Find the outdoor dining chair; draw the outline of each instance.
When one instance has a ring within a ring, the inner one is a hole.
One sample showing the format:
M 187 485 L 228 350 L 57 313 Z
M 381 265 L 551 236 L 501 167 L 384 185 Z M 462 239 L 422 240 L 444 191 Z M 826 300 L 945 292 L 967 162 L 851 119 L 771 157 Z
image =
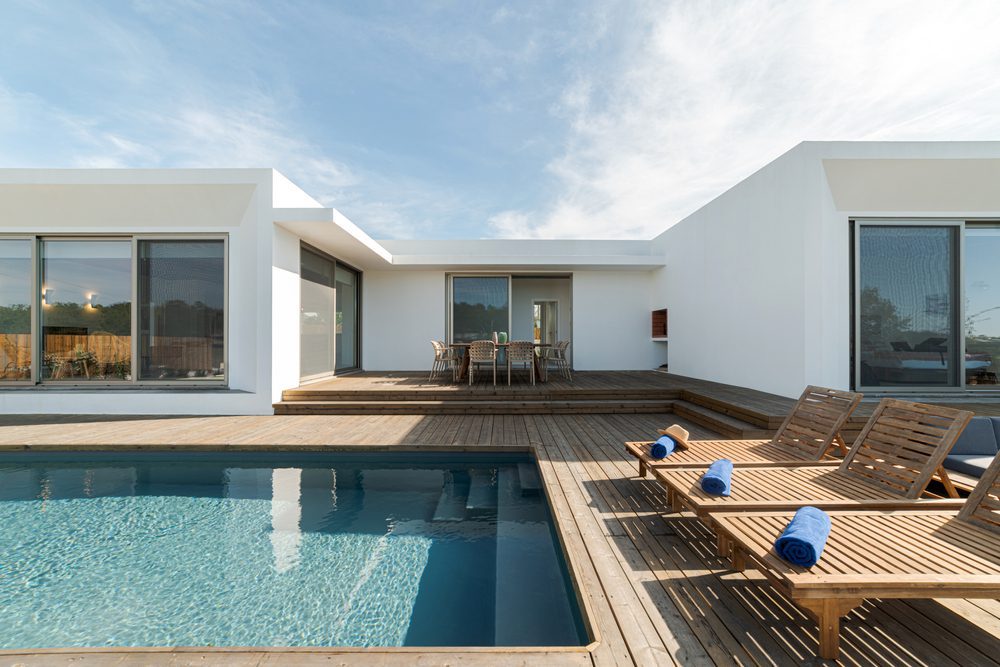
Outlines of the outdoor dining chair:
M 452 380 L 455 381 L 458 367 L 456 363 L 458 359 L 455 351 L 447 346 L 441 341 L 432 340 L 431 342 L 434 352 L 434 358 L 428 381 L 433 380 L 436 375 L 445 370 L 451 370 L 452 374 Z
M 478 340 L 472 342 L 468 350 L 469 360 L 469 385 L 471 386 L 474 381 L 474 370 L 477 365 L 491 365 L 493 372 L 493 385 L 496 386 L 497 356 L 497 347 L 491 340 Z
M 570 340 L 557 341 L 551 348 L 545 348 L 543 359 L 547 375 L 547 368 L 550 361 L 554 363 L 555 367 L 570 381 L 572 381 L 572 373 L 568 356 L 568 349 L 570 345 Z
M 532 385 L 535 385 L 534 360 L 534 343 L 531 341 L 511 341 L 507 349 L 507 367 L 508 385 L 511 385 L 511 379 L 512 369 L 515 364 L 523 364 L 529 373 Z

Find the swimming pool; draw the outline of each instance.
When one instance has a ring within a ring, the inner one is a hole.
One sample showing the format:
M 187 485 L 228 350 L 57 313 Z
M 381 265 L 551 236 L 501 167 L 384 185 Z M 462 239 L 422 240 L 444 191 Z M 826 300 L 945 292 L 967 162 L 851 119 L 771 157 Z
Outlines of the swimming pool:
M 20 453 L 0 454 L 0 648 L 139 646 L 582 646 L 589 640 L 534 460 L 526 454 L 252 452 Z

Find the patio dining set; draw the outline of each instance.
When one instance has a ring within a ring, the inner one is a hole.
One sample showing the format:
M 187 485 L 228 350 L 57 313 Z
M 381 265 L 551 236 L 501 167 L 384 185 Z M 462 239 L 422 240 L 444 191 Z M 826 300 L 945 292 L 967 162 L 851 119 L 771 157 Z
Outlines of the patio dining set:
M 468 381 L 470 386 L 474 384 L 476 372 L 492 372 L 493 386 L 497 385 L 497 370 L 505 366 L 507 371 L 507 385 L 511 386 L 513 370 L 517 367 L 524 368 L 532 385 L 548 380 L 550 366 L 568 380 L 572 382 L 572 372 L 568 355 L 570 341 L 559 341 L 554 344 L 529 341 L 513 341 L 505 342 L 494 339 L 447 343 L 435 340 L 431 341 L 434 352 L 434 359 L 429 378 L 430 382 L 444 372 L 450 373 L 454 383 Z

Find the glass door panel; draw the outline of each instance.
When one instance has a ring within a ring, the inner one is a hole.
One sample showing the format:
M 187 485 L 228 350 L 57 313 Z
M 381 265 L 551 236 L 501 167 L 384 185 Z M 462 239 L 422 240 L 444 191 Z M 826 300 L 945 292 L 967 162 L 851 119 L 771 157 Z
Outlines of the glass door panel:
M 510 276 L 484 276 L 480 277 L 454 276 L 452 280 L 452 342 L 470 342 L 476 340 L 489 340 L 494 332 L 509 332 L 510 328 Z
M 131 240 L 43 240 L 41 244 L 41 305 L 42 361 L 41 376 L 44 381 L 88 382 L 97 381 L 126 381 L 132 379 L 131 354 L 132 277 Z
M 858 229 L 857 357 L 858 385 L 862 387 L 957 387 L 960 381 L 956 359 L 958 352 L 956 285 L 957 226 L 906 226 L 860 225 Z
M 32 240 L 0 240 L 0 383 L 31 380 L 31 323 L 32 281 L 31 254 Z
M 335 325 L 337 318 L 336 307 L 337 301 L 336 296 L 335 263 L 331 260 L 302 248 L 301 255 L 300 329 L 300 378 L 313 379 L 333 374 L 335 370 Z
M 337 370 L 353 369 L 359 367 L 358 354 L 358 325 L 359 281 L 357 272 L 337 263 L 335 274 L 336 306 L 336 324 L 335 365 Z
M 1000 225 L 974 225 L 970 224 L 966 226 L 965 251 L 965 384 L 970 389 L 998 389 L 998 374 L 1000 367 Z

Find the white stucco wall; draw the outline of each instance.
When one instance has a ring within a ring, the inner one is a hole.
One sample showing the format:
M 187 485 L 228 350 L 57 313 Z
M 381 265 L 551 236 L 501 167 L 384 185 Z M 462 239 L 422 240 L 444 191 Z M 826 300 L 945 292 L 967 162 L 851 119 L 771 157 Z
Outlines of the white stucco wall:
M 804 186 L 806 165 L 798 154 L 786 154 L 665 232 L 655 240 L 666 256 L 666 267 L 657 275 L 656 298 L 669 312 L 670 371 L 675 373 L 790 395 L 800 393 L 804 378 L 804 276 L 805 266 L 803 230 L 818 215 Z
M 511 306 L 511 340 L 533 340 L 533 301 L 538 300 L 553 300 L 558 302 L 557 340 L 572 339 L 572 279 L 568 277 L 552 278 L 523 278 L 514 276 L 512 283 Z
M 652 370 L 668 360 L 665 344 L 651 341 L 650 321 L 653 295 L 653 273 L 648 271 L 575 271 L 573 275 L 573 336 L 572 343 L 574 368 L 578 370 Z
M 0 170 L 0 234 L 76 235 L 85 234 L 131 235 L 136 234 L 228 234 L 228 388 L 188 390 L 145 388 L 141 389 L 61 386 L 24 387 L 0 391 L 0 413 L 213 414 L 264 414 L 271 411 L 269 348 L 271 339 L 270 280 L 259 268 L 271 264 L 271 233 L 261 235 L 261 227 L 270 228 L 271 194 L 271 170 Z
M 363 276 L 362 325 L 362 349 L 363 369 L 371 371 L 396 371 L 429 370 L 433 359 L 431 340 L 444 340 L 446 324 L 446 287 L 444 271 L 366 271 Z

